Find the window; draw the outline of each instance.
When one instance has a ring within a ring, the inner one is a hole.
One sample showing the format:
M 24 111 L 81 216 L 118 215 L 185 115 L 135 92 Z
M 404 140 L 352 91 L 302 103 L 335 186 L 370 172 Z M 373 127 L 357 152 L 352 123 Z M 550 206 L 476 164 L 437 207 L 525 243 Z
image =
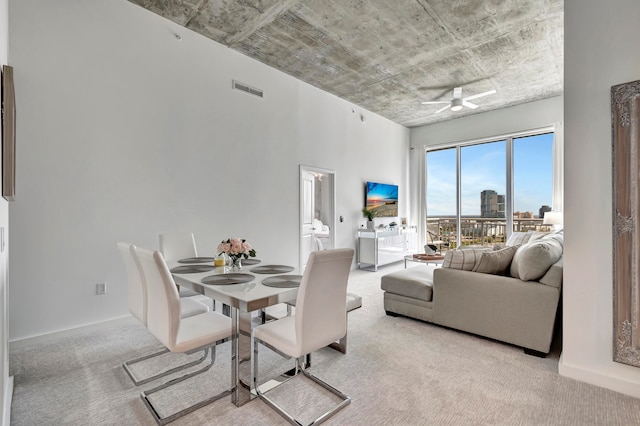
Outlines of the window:
M 504 243 L 512 231 L 549 230 L 542 222 L 545 213 L 553 208 L 553 153 L 554 133 L 547 130 L 534 133 L 512 135 L 491 140 L 476 141 L 442 148 L 428 149 L 426 153 L 426 211 L 427 243 L 438 241 L 451 248 L 475 245 L 489 246 L 498 243 Z

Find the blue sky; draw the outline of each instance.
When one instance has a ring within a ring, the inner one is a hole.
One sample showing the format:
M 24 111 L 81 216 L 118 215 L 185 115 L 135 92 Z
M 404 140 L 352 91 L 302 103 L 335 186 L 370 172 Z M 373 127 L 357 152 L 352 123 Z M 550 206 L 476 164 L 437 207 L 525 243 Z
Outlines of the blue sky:
M 532 211 L 537 217 L 539 209 L 542 205 L 552 205 L 552 153 L 553 133 L 546 134 L 514 139 L 514 211 Z M 484 190 L 494 190 L 499 194 L 506 194 L 506 141 L 493 142 L 463 147 L 461 151 L 461 215 L 480 215 L 480 193 Z M 427 153 L 427 216 L 456 215 L 456 149 L 452 148 Z

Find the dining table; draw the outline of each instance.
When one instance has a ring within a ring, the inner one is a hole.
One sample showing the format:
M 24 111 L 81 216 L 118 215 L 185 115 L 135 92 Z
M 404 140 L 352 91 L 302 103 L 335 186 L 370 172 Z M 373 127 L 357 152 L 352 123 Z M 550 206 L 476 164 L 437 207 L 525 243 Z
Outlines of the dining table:
M 251 338 L 251 331 L 254 325 L 253 317 L 257 317 L 258 325 L 264 318 L 262 309 L 296 299 L 301 276 L 293 266 L 270 263 L 249 258 L 241 270 L 233 270 L 228 266 L 214 266 L 213 258 L 189 258 L 166 263 L 176 284 L 190 289 L 229 306 L 232 325 L 231 354 L 231 383 L 232 387 L 231 402 L 240 407 L 257 396 L 252 392 L 251 367 L 252 363 Z

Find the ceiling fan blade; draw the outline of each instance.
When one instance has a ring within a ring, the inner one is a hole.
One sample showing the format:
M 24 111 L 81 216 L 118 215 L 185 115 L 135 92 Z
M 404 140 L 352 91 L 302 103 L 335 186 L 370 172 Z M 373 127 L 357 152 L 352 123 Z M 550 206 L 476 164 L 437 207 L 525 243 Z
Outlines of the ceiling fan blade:
M 433 113 L 435 114 L 445 111 L 445 110 L 450 108 L 450 105 L 447 105 L 438 110 Z
M 496 92 L 495 88 L 494 90 L 492 90 L 484 92 L 474 95 L 466 97 L 463 99 L 466 101 L 475 99 L 489 95 L 495 94 Z
M 455 87 L 453 90 L 453 99 L 460 98 L 462 98 L 462 87 Z
M 449 104 L 449 102 L 441 101 L 428 101 L 426 102 L 422 102 L 422 104 Z
M 471 103 L 465 100 L 463 100 L 462 103 L 462 105 L 471 109 L 475 109 L 479 107 L 478 105 Z

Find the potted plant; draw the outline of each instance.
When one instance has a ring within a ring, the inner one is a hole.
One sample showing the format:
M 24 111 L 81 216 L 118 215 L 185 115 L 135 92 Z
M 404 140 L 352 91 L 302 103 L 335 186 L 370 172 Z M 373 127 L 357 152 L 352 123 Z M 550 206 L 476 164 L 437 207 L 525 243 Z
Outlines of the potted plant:
M 365 208 L 361 209 L 364 215 L 368 219 L 367 224 L 367 229 L 370 230 L 374 230 L 375 228 L 374 217 L 376 216 L 376 212 L 365 207 Z

